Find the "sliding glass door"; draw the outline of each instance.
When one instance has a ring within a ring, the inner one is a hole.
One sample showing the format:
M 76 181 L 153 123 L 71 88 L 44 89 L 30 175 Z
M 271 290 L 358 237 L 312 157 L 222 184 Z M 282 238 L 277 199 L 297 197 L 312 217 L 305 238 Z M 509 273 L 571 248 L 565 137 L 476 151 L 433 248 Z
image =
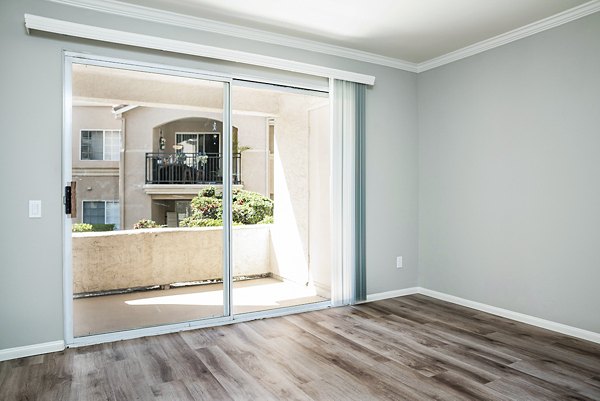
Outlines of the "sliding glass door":
M 68 225 L 70 246 L 73 337 L 78 337 L 228 316 L 228 252 L 225 246 L 229 230 L 224 226 L 227 220 L 223 200 L 229 197 L 230 162 L 228 108 L 229 83 L 189 73 L 175 73 L 157 68 L 127 66 L 109 62 L 69 59 L 70 91 L 67 95 L 70 131 L 66 144 L 69 168 L 64 176 L 71 191 Z
M 68 343 L 94 342 L 92 335 L 110 339 L 127 337 L 117 333 L 130 333 L 134 336 L 247 318 L 253 315 L 266 316 L 274 309 L 296 310 L 329 306 L 332 292 L 332 156 L 328 93 L 236 81 L 180 70 L 77 55 L 66 56 L 64 157 L 65 203 L 65 248 L 66 330 Z
M 330 301 L 331 297 L 331 204 L 330 189 L 331 171 L 329 115 L 329 99 L 327 93 L 271 85 L 234 81 L 232 88 L 234 155 L 239 154 L 242 167 L 240 184 L 233 189 L 233 225 L 232 235 L 233 272 L 232 305 L 234 314 L 254 313 L 288 307 L 298 307 Z

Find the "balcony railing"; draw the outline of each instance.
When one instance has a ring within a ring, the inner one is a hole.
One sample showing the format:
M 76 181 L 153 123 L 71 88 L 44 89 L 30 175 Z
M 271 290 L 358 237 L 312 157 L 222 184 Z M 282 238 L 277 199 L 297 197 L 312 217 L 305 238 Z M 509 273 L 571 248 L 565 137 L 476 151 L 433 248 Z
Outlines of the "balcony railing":
M 146 159 L 145 176 L 146 184 L 222 184 L 223 158 L 221 153 L 198 154 L 192 153 L 169 153 L 161 152 L 159 153 L 146 153 Z M 232 159 L 232 180 L 233 184 L 241 184 L 241 153 L 234 153 Z

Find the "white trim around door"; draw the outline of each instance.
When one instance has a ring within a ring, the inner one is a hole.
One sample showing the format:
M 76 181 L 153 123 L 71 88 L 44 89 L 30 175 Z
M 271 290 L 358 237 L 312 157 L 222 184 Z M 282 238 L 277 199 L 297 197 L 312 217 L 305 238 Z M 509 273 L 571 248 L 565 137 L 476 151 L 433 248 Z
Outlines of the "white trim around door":
M 101 57 L 96 58 L 92 56 L 69 52 L 64 52 L 63 73 L 64 78 L 63 91 L 63 182 L 66 187 L 72 180 L 72 110 L 73 102 L 72 69 L 74 64 L 81 64 L 184 77 L 219 82 L 223 83 L 224 91 L 223 123 L 224 131 L 224 141 L 231 142 L 231 111 L 229 105 L 230 86 L 232 79 L 221 76 L 214 76 L 201 71 L 186 69 L 179 69 L 157 65 L 137 63 L 131 61 Z M 224 251 L 223 273 L 224 281 L 223 316 L 196 321 L 124 331 L 117 333 L 100 334 L 82 337 L 74 337 L 74 330 L 72 244 L 72 217 L 63 213 L 63 278 L 64 300 L 64 323 L 65 345 L 70 346 L 78 344 L 89 344 L 182 330 L 188 328 L 227 323 L 232 321 L 230 291 L 232 278 L 230 265 L 231 259 L 228 251 Z M 231 215 L 224 215 L 223 246 L 224 250 L 230 250 L 231 230 Z M 231 210 L 231 197 L 224 197 L 223 206 L 225 210 Z M 224 189 L 226 194 L 231 194 L 231 180 L 225 180 Z M 227 149 L 225 153 L 226 158 L 230 155 L 231 150 Z
M 232 309 L 231 291 L 233 278 L 231 271 L 231 197 L 224 195 L 224 251 L 223 255 L 224 279 L 224 316 L 110 333 L 78 337 L 74 337 L 73 328 L 72 237 L 70 216 L 64 215 L 63 235 L 64 247 L 63 253 L 64 261 L 64 321 L 65 343 L 66 347 L 94 344 L 168 333 L 197 328 L 213 326 L 321 309 L 348 303 L 346 299 L 342 299 L 342 294 L 348 292 L 336 287 L 344 286 L 340 278 L 352 273 L 351 265 L 342 267 L 343 255 L 338 255 L 332 263 L 341 265 L 331 270 L 340 276 L 332 281 L 332 300 L 250 313 L 234 315 Z M 138 63 L 128 60 L 114 59 L 70 52 L 65 52 L 64 59 L 63 164 L 63 181 L 66 186 L 72 179 L 72 151 L 71 147 L 72 135 L 72 64 L 83 64 L 124 69 L 135 71 L 158 73 L 210 80 L 224 83 L 223 137 L 224 154 L 231 155 L 232 138 L 231 111 L 230 102 L 232 78 L 189 69 L 179 69 L 175 67 L 145 63 Z M 342 171 L 343 165 L 335 163 L 332 166 L 334 177 L 342 178 Z M 223 182 L 225 195 L 230 194 L 232 190 L 231 179 Z M 336 151 L 332 149 L 332 159 L 342 161 L 341 148 L 335 157 Z M 230 177 L 230 164 L 224 163 L 224 177 Z M 337 194 L 340 198 L 336 204 L 341 204 L 343 195 L 340 190 Z M 344 250 L 333 248 L 331 253 L 342 252 Z M 344 217 L 340 216 L 339 224 L 340 228 Z
M 97 40 L 112 43 L 172 52 L 258 66 L 335 79 L 350 81 L 370 85 L 374 85 L 376 77 L 364 74 L 289 60 L 242 51 L 223 48 L 147 35 L 99 27 L 28 14 L 24 15 L 27 31 L 36 30 L 87 39 Z

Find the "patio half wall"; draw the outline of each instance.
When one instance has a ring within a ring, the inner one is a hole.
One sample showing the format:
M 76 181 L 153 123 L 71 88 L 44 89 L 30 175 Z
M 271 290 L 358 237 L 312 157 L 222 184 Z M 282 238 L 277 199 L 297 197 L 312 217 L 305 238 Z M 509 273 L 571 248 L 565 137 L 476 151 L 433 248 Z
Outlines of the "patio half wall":
M 75 294 L 154 286 L 183 282 L 190 282 L 221 279 L 223 275 L 222 265 L 223 255 L 223 232 L 221 227 L 205 227 L 201 228 L 168 228 L 129 230 L 107 232 L 73 233 L 73 293 Z M 234 272 L 236 276 L 254 275 L 272 273 L 270 258 L 270 225 L 249 225 L 247 226 L 234 226 L 232 231 Z

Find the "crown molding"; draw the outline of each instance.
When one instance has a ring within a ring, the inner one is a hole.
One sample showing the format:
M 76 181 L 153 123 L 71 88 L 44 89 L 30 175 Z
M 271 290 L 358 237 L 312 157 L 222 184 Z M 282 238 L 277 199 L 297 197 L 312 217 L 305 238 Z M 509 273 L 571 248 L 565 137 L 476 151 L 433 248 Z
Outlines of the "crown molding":
M 418 64 L 394 58 L 358 50 L 295 37 L 287 35 L 279 34 L 232 24 L 160 10 L 148 7 L 125 3 L 115 0 L 47 0 L 54 3 L 82 8 L 95 11 L 133 18 L 141 20 L 225 35 L 239 38 L 252 40 L 330 55 L 386 66 L 411 72 L 417 72 Z
M 600 11 L 600 0 L 593 0 L 560 13 L 497 36 L 476 43 L 463 48 L 420 63 L 416 63 L 340 46 L 259 30 L 197 17 L 188 16 L 168 11 L 164 11 L 148 7 L 125 3 L 115 0 L 46 0 L 54 3 L 82 8 L 95 11 L 133 18 L 141 20 L 225 35 L 326 54 L 418 73 L 430 70 L 524 38 L 561 25 Z
M 600 11 L 600 0 L 594 0 L 541 20 L 524 26 L 508 32 L 463 48 L 429 60 L 418 64 L 417 69 L 418 73 L 433 69 L 474 55 L 524 38 L 567 23 L 594 13 Z
M 368 75 L 295 61 L 236 50 L 217 47 L 147 35 L 77 23 L 28 14 L 24 14 L 26 31 L 35 30 L 81 38 L 158 50 L 235 62 L 323 77 L 350 81 L 374 86 L 375 77 Z

